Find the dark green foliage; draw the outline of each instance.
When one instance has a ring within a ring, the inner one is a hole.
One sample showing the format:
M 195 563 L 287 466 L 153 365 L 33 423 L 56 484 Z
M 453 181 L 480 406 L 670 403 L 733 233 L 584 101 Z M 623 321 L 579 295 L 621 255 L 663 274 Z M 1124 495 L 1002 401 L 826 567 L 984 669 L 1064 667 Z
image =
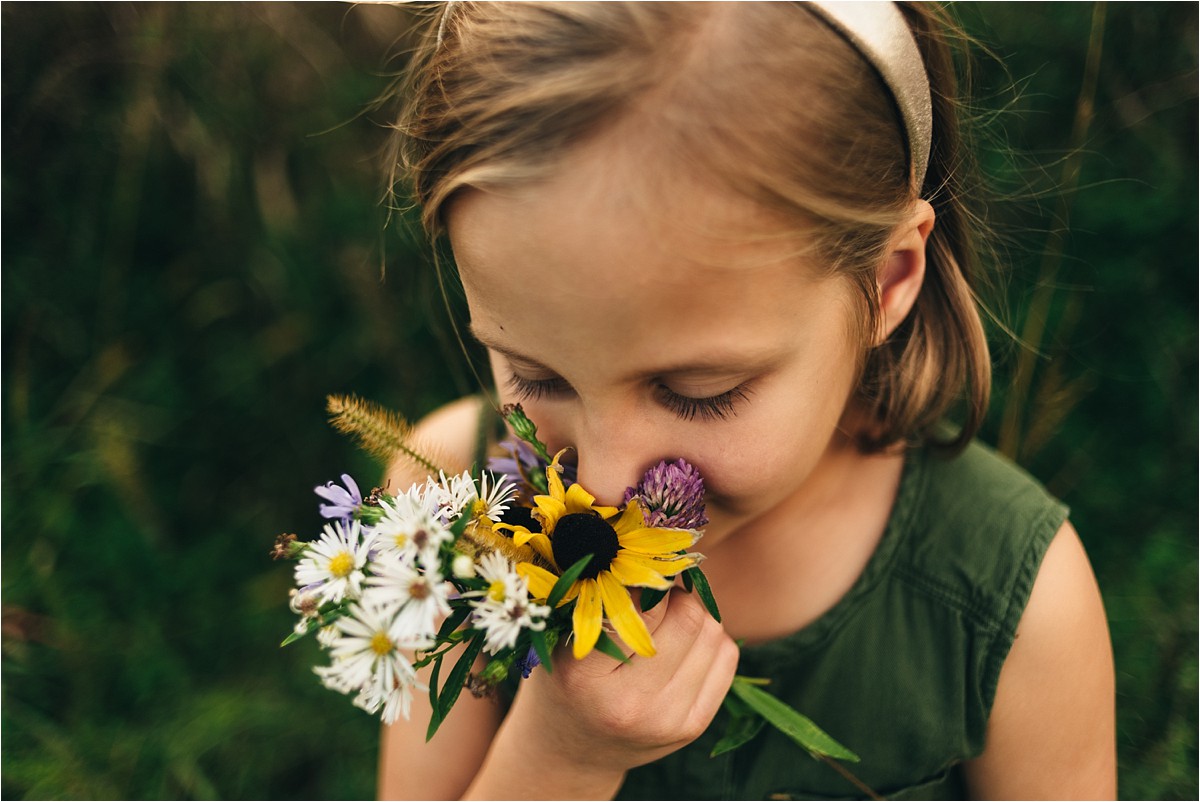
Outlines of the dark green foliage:
M 351 391 L 414 417 L 477 387 L 438 301 L 430 260 L 381 205 L 385 111 L 368 110 L 400 64 L 384 57 L 407 33 L 409 10 L 382 5 L 6 4 L 0 10 L 3 33 L 3 296 L 3 796 L 10 798 L 356 798 L 373 796 L 378 729 L 373 719 L 318 685 L 312 639 L 278 649 L 293 621 L 285 603 L 291 568 L 266 556 L 280 530 L 311 536 L 320 528 L 311 488 L 346 471 L 369 483 L 379 470 L 323 424 L 325 395 Z M 1028 383 L 1009 390 L 1022 351 L 996 331 L 997 391 L 984 439 L 999 441 L 1066 501 L 1096 567 L 1110 615 L 1118 668 L 1122 796 L 1136 798 L 1197 797 L 1196 5 L 1142 3 L 1107 7 L 1091 120 L 1080 143 L 1070 137 L 1093 25 L 1091 5 L 989 4 L 961 9 L 968 28 L 999 52 L 977 74 L 983 111 L 1010 105 L 992 124 L 1022 157 L 989 150 L 982 159 L 1010 200 L 989 205 L 1010 271 L 1000 306 L 1017 332 L 1025 331 L 1038 287 L 1050 288 Z M 1078 191 L 1063 194 L 1063 161 L 1079 166 Z

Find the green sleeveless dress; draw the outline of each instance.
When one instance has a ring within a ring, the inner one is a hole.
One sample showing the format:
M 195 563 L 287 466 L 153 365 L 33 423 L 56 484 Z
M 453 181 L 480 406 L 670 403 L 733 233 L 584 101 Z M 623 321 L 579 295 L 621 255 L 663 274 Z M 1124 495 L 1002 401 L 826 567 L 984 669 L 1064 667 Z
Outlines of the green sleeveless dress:
M 738 673 L 771 679 L 770 691 L 803 713 L 862 758 L 846 767 L 880 796 L 902 799 L 965 799 L 961 762 L 981 754 L 998 679 L 1045 551 L 1066 518 L 1067 509 L 1024 472 L 976 442 L 952 460 L 939 457 L 926 448 L 910 452 L 886 532 L 860 578 L 847 595 L 817 621 L 790 636 L 743 650 Z M 702 737 L 680 751 L 629 773 L 617 799 L 862 799 L 858 789 L 829 766 L 814 759 L 769 725 L 739 750 L 713 758 L 707 756 L 725 730 L 726 716 L 723 709 Z

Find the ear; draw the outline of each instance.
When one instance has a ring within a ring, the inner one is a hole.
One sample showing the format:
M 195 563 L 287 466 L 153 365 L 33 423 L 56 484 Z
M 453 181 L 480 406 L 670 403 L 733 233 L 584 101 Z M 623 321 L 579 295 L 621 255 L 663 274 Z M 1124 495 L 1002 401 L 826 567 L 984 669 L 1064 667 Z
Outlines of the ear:
M 895 231 L 889 246 L 889 254 L 878 275 L 881 329 L 877 337 L 876 345 L 883 343 L 912 310 L 924 281 L 926 261 L 926 243 L 935 223 L 935 212 L 927 201 L 919 199 L 913 203 L 909 216 Z

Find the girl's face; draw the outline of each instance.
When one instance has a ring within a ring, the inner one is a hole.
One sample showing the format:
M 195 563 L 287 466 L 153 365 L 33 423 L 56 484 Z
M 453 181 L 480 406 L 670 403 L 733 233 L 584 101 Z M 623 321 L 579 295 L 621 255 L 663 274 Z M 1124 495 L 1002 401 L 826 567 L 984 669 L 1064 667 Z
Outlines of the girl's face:
M 521 403 L 552 452 L 569 445 L 577 449 L 579 482 L 603 504 L 619 505 L 626 489 L 662 459 L 685 458 L 701 470 L 708 491 L 709 541 L 802 492 L 839 438 L 834 437 L 858 372 L 853 290 L 844 279 L 821 277 L 794 254 L 803 243 L 750 201 L 682 176 L 654 177 L 655 165 L 601 141 L 575 151 L 549 181 L 498 191 L 468 190 L 453 201 L 446 220 L 471 313 L 471 332 L 488 348 L 501 401 Z M 647 186 L 666 187 L 649 203 Z

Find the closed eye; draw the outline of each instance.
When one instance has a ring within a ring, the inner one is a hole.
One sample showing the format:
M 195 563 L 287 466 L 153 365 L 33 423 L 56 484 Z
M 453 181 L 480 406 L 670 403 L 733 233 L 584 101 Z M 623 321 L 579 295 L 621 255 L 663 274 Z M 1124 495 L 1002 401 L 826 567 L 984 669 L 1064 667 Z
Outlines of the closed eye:
M 683 421 L 721 421 L 735 416 L 741 403 L 747 400 L 751 391 L 748 382 L 716 395 L 698 398 L 680 394 L 660 382 L 654 389 L 659 403 Z M 520 401 L 528 402 L 569 395 L 573 391 L 569 383 L 561 377 L 530 379 L 510 371 L 506 383 L 508 387 Z
M 510 373 L 506 384 L 521 401 L 534 401 L 549 397 L 564 395 L 571 391 L 570 385 L 563 379 L 558 377 L 545 379 L 528 379 L 520 376 L 515 373 Z
M 661 383 L 656 388 L 660 398 L 660 402 L 680 418 L 689 421 L 699 418 L 706 421 L 725 420 L 735 415 L 739 404 L 747 399 L 750 389 L 746 383 L 716 395 L 702 398 L 696 398 L 679 394 Z

